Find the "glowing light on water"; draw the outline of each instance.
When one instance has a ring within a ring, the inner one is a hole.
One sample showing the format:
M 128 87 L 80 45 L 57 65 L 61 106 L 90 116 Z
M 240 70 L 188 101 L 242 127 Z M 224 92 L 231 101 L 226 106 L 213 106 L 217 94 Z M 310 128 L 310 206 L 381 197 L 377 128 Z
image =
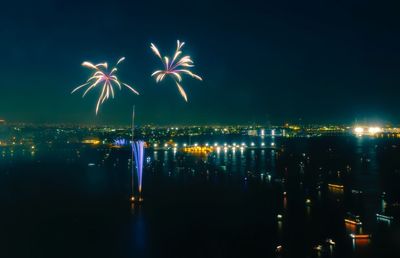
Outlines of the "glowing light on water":
M 359 136 L 364 135 L 374 135 L 378 133 L 380 133 L 384 130 L 382 128 L 377 126 L 365 127 L 358 126 L 353 129 L 353 130 L 355 134 Z
M 360 134 L 364 132 L 364 128 L 360 127 L 355 127 L 354 130 L 355 133 Z
M 368 130 L 368 131 L 370 134 L 374 134 L 378 133 L 382 131 L 382 129 L 378 127 L 370 127 Z
M 370 239 L 371 237 L 371 235 L 369 234 L 350 234 L 350 237 L 353 239 Z
M 376 216 L 377 220 L 385 222 L 389 224 L 391 223 L 391 222 L 394 218 L 393 216 L 389 216 L 380 214 L 376 214 Z
M 136 141 L 132 144 L 134 156 L 136 164 L 136 166 L 138 182 L 139 197 L 141 200 L 142 186 L 142 179 L 143 167 L 144 147 L 144 141 L 138 140 L 140 141 Z

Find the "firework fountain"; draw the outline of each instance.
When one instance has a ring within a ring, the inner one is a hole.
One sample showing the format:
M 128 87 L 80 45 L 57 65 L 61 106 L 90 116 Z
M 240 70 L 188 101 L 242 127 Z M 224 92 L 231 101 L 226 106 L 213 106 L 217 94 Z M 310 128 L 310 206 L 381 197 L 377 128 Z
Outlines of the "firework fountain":
M 132 201 L 130 202 L 139 202 L 139 203 L 143 201 L 142 194 L 142 178 L 143 170 L 144 148 L 144 141 L 140 140 L 135 141 L 134 136 L 134 128 L 135 110 L 135 106 L 133 106 L 132 121 L 132 139 L 131 143 L 132 149 L 132 164 L 131 183 L 132 191 L 130 200 Z M 139 196 L 137 200 L 135 197 L 135 186 L 134 182 L 135 174 L 135 169 L 136 167 L 138 186 L 138 192 Z M 135 166 L 133 166 L 133 161 L 135 161 Z
M 133 153 L 136 165 L 137 176 L 138 184 L 138 194 L 139 196 L 137 202 L 141 203 L 143 201 L 142 194 L 142 177 L 143 169 L 144 149 L 144 141 L 140 140 L 136 140 L 132 144 Z M 133 200 L 135 201 L 135 199 L 133 196 Z

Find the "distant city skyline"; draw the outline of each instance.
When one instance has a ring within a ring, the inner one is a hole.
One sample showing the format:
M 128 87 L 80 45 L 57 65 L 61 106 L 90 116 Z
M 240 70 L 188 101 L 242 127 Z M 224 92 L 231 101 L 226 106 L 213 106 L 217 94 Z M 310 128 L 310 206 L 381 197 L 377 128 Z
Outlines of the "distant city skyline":
M 186 128 L 197 128 L 195 127 L 204 128 L 231 128 L 235 127 L 248 128 L 280 128 L 294 126 L 300 126 L 305 128 L 314 127 L 333 127 L 348 128 L 365 127 L 400 128 L 400 123 L 396 123 L 385 121 L 386 122 L 378 121 L 356 121 L 352 123 L 315 123 L 293 122 L 288 121 L 283 123 L 235 123 L 229 123 L 199 124 L 168 124 L 146 123 L 135 123 L 135 128 L 142 128 L 146 127 L 179 129 Z M 80 127 L 105 128 L 131 128 L 132 125 L 128 123 L 113 124 L 109 123 L 72 123 L 70 122 L 58 123 L 25 122 L 0 120 L 0 125 L 15 126 L 37 127 L 62 128 L 76 128 Z

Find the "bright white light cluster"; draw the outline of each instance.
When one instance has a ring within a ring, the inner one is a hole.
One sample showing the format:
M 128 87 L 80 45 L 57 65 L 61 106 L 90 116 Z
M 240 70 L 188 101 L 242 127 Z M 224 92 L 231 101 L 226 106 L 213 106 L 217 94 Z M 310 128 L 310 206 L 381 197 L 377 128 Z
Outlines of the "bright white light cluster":
M 358 126 L 354 128 L 354 133 L 358 135 L 362 135 L 366 134 L 369 135 L 373 135 L 382 132 L 382 128 L 380 127 L 370 127 L 366 128 Z

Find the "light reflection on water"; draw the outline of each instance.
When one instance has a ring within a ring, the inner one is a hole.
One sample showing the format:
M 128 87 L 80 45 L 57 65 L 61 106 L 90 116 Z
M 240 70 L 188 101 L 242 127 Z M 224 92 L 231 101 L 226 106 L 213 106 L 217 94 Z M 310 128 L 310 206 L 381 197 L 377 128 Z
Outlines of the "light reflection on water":
M 372 242 L 380 243 L 387 240 L 384 232 L 391 232 L 399 229 L 396 222 L 382 230 L 376 222 L 375 213 L 384 209 L 383 199 L 378 197 L 384 190 L 393 198 L 397 194 L 382 186 L 395 184 L 382 177 L 381 165 L 388 162 L 394 162 L 378 155 L 383 145 L 392 146 L 374 139 L 360 139 L 346 138 L 337 140 L 329 139 L 295 139 L 285 142 L 275 139 L 277 146 L 284 147 L 285 151 L 269 149 L 222 150 L 206 156 L 192 156 L 172 151 L 146 149 L 146 158 L 151 157 L 144 174 L 144 191 L 145 203 L 128 211 L 124 208 L 129 195 L 129 183 L 130 153 L 126 150 L 81 150 L 78 159 L 76 150 L 67 150 L 60 155 L 45 153 L 39 148 L 33 156 L 28 152 L 2 150 L 1 168 L 7 168 L 13 177 L 11 181 L 3 172 L 0 184 L 0 198 L 19 196 L 7 183 L 18 184 L 26 179 L 32 186 L 39 185 L 43 194 L 33 195 L 31 202 L 40 203 L 54 194 L 64 200 L 65 205 L 78 219 L 78 231 L 84 229 L 90 216 L 98 225 L 103 225 L 111 234 L 120 235 L 114 228 L 127 227 L 131 233 L 120 237 L 129 244 L 123 247 L 146 257 L 150 257 L 150 249 L 160 250 L 165 248 L 181 257 L 188 253 L 196 256 L 200 244 L 204 251 L 203 256 L 208 258 L 217 247 L 229 254 L 244 254 L 248 257 L 259 257 L 260 251 L 267 256 L 272 254 L 277 244 L 281 244 L 291 251 L 289 257 L 310 257 L 312 246 L 332 237 L 338 244 L 337 248 L 340 255 L 333 257 L 350 257 L 357 254 L 367 258 L 369 254 L 375 255 L 381 251 L 376 244 L 372 250 L 369 242 L 349 239 L 348 233 L 373 233 Z M 48 162 L 49 155 L 55 155 L 51 162 L 63 164 L 43 168 L 39 166 L 28 174 L 12 167 L 20 160 Z M 363 222 L 362 231 L 343 222 L 344 215 L 348 210 L 360 216 Z M 328 189 L 327 183 L 338 183 L 346 185 L 344 190 Z M 362 199 L 350 193 L 352 189 L 363 190 Z M 49 212 L 47 207 L 55 208 L 53 202 L 45 201 L 44 211 Z M 66 159 L 76 167 L 63 169 Z M 61 181 L 60 190 L 47 186 Z M 28 213 L 33 219 L 38 219 L 41 211 L 33 209 L 38 215 Z M 101 208 L 89 203 L 100 199 Z M 81 216 L 82 207 L 89 207 L 87 213 Z M 5 210 L 16 209 L 10 204 L 5 204 Z M 277 220 L 275 215 L 283 213 L 283 220 Z M 323 181 L 321 188 L 315 188 L 318 181 Z M 311 200 L 311 205 L 304 204 L 307 197 Z M 88 162 L 93 162 L 97 166 L 87 167 Z M 43 178 L 35 181 L 35 173 Z M 24 174 L 23 180 L 18 177 L 18 173 Z M 94 234 L 86 233 L 90 237 L 97 239 Z M 22 231 L 14 224 L 16 232 Z M 99 219 L 104 212 L 106 219 Z M 44 239 L 48 239 L 48 235 L 40 235 Z M 125 212 L 132 215 L 128 220 Z M 351 171 L 345 169 L 350 163 Z M 6 228 L 6 232 L 11 232 L 11 228 Z M 221 247 L 213 244 L 221 242 Z M 62 225 L 56 225 L 66 231 Z M 396 162 L 392 167 L 399 167 Z

